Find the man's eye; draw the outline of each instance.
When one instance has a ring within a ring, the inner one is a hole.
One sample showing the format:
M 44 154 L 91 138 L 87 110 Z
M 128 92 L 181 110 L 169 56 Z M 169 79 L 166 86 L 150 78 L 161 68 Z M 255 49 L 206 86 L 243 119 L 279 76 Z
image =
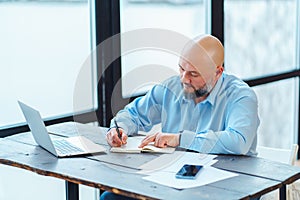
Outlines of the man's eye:
M 197 73 L 191 73 L 191 76 L 194 77 L 198 77 L 200 75 Z

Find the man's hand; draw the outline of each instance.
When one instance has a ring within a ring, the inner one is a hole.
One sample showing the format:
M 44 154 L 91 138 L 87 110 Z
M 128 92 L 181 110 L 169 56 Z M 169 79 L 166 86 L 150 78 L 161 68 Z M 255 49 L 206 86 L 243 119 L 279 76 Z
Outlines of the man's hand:
M 169 146 L 174 147 L 178 146 L 180 141 L 179 140 L 179 134 L 175 134 L 163 133 L 160 132 L 146 136 L 144 140 L 141 143 L 139 147 L 140 148 L 144 147 L 145 146 L 151 142 L 154 142 L 154 146 L 163 148 Z
M 106 135 L 107 142 L 108 142 L 110 146 L 115 147 L 119 147 L 127 143 L 127 139 L 128 137 L 126 133 L 125 133 L 123 129 L 119 128 L 120 132 L 121 138 L 118 137 L 118 132 L 117 134 L 116 128 L 112 128 Z

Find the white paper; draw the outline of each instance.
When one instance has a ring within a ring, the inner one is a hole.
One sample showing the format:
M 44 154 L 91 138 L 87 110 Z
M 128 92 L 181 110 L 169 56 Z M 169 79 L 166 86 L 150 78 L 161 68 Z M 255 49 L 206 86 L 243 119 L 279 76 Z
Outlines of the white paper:
M 160 170 L 171 172 L 177 172 L 184 164 L 188 164 L 201 165 L 206 166 L 211 165 L 217 161 L 212 160 L 218 156 L 214 155 L 204 154 L 189 152 L 176 151 L 172 154 L 166 154 L 162 155 L 155 159 L 147 163 L 140 166 L 141 171 L 137 172 L 143 174 L 147 174 Z
M 218 156 L 214 155 L 204 154 L 189 152 L 183 152 L 177 151 L 172 154 L 166 154 L 162 155 L 155 159 L 138 167 L 141 169 L 138 173 L 145 174 L 149 176 L 142 177 L 147 180 L 178 189 L 182 189 L 201 186 L 232 177 L 237 176 L 237 174 L 223 170 L 218 169 L 210 166 L 218 161 L 214 159 Z M 179 179 L 175 177 L 176 174 L 184 164 L 200 165 L 204 166 L 200 171 L 196 179 L 190 180 L 183 179 Z
M 175 178 L 175 176 L 176 172 L 159 171 L 155 172 L 148 176 L 143 177 L 143 179 L 154 182 L 159 184 L 178 189 L 183 189 L 202 186 L 208 184 L 218 181 L 233 177 L 239 175 L 234 173 L 223 170 L 218 169 L 210 166 L 204 166 L 199 172 L 198 176 L 193 180 L 181 179 Z
M 155 147 L 153 142 L 151 143 L 150 143 L 142 148 L 137 147 L 141 144 L 141 143 L 145 136 L 135 136 L 133 137 L 128 137 L 127 142 L 127 144 L 123 145 L 120 147 L 113 147 L 109 150 L 112 152 L 119 153 L 136 153 L 147 152 L 152 153 L 150 152 L 157 153 L 165 153 L 170 154 L 174 152 L 176 148 L 172 147 L 167 147 L 163 148 Z

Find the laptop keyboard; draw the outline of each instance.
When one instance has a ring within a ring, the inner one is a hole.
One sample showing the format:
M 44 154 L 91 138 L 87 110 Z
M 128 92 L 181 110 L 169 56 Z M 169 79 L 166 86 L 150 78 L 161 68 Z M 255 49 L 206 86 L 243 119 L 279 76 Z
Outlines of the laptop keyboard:
M 53 140 L 54 145 L 57 151 L 61 154 L 69 154 L 78 153 L 85 152 L 80 148 L 75 146 L 69 142 L 65 140 L 61 139 L 63 140 Z

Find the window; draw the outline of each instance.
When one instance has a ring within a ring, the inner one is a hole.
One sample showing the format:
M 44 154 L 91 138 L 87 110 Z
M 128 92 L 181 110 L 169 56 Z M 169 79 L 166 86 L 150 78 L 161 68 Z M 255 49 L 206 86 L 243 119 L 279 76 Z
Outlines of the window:
M 265 84 L 253 87 L 258 97 L 259 108 L 259 112 L 261 123 L 259 127 L 258 134 L 258 141 L 260 145 L 266 146 L 270 146 L 289 149 L 293 143 L 297 141 L 296 135 L 297 135 L 295 131 L 297 122 L 295 119 L 297 119 L 297 112 L 295 112 L 297 109 L 297 99 L 296 86 L 299 81 L 298 78 L 292 78 L 267 84 Z
M 227 70 L 236 74 L 242 78 L 246 79 L 287 71 L 295 68 L 296 64 L 297 26 L 297 0 L 291 0 L 286 1 L 270 0 L 246 1 L 244 0 L 227 0 L 225 3 L 225 44 L 226 52 L 225 61 Z
M 97 99 L 95 89 L 96 78 L 94 76 L 95 67 L 92 59 L 90 55 L 91 50 L 94 49 L 93 38 L 94 34 L 93 15 L 90 11 L 93 6 L 87 1 L 76 1 L 5 1 L 0 3 L 0 14 L 1 34 L 0 41 L 1 45 L 0 54 L 0 89 L 1 93 L 0 116 L 0 129 L 11 127 L 25 123 L 24 118 L 17 104 L 17 99 L 34 107 L 41 112 L 43 118 L 56 118 L 73 115 L 75 113 L 80 113 L 91 112 L 97 108 Z M 80 96 L 76 94 L 77 88 L 84 88 Z
M 300 14 L 299 9 L 300 3 L 296 0 L 257 0 L 253 1 L 241 0 L 197 0 L 191 1 L 185 0 L 179 1 L 125 0 L 123 1 L 111 1 L 111 4 L 107 2 L 110 12 L 106 20 L 110 19 L 119 14 L 119 8 L 121 15 L 119 22 L 119 15 L 113 20 L 114 28 L 105 36 L 109 37 L 118 33 L 124 33 L 143 28 L 160 28 L 177 31 L 191 38 L 202 33 L 211 33 L 224 42 L 225 50 L 225 70 L 249 82 L 257 94 L 259 102 L 259 112 L 261 123 L 259 128 L 258 139 L 259 144 L 269 146 L 281 148 L 289 148 L 291 143 L 297 143 L 298 138 L 299 96 L 299 49 L 300 35 L 299 24 Z M 124 107 L 115 108 L 116 103 L 126 105 L 129 100 L 123 98 L 141 94 L 152 84 L 148 79 L 158 76 L 157 71 L 153 70 L 154 75 L 147 71 L 147 83 L 133 83 L 131 88 L 125 79 L 132 73 L 135 80 L 141 80 L 134 72 L 152 65 L 158 68 L 160 63 L 164 66 L 177 66 L 177 57 L 166 52 L 161 52 L 161 56 L 151 57 L 149 52 L 156 49 L 139 49 L 138 53 L 133 51 L 121 56 L 122 60 L 112 67 L 112 72 L 106 75 L 114 80 L 105 81 L 105 87 L 102 92 L 106 95 L 103 103 L 106 109 L 103 116 L 106 121 L 102 124 L 108 125 L 115 112 Z M 117 99 L 111 96 L 117 87 Z M 115 87 L 118 81 L 122 82 L 122 86 Z M 143 88 L 134 88 L 138 85 L 143 85 Z M 178 20 L 178 16 L 184 16 Z M 198 20 L 200 23 L 192 23 Z M 121 40 L 121 50 L 123 45 Z M 102 29 L 106 27 L 101 25 Z
M 235 0 L 226 0 L 224 9 L 225 17 L 225 28 L 224 32 L 225 50 L 225 58 L 226 70 L 244 79 L 254 79 L 258 77 L 262 77 L 297 69 L 297 50 L 299 43 L 297 40 L 297 29 L 299 22 L 297 22 L 297 0 L 282 1 L 276 0 L 259 0 L 255 1 Z M 283 148 L 290 148 L 291 144 L 297 142 L 297 131 L 296 127 L 298 114 L 294 112 L 298 109 L 297 105 L 298 99 L 297 91 L 299 82 L 297 77 L 264 85 L 253 87 L 258 96 L 259 104 L 259 111 L 261 122 L 258 135 L 259 136 L 258 143 L 261 145 Z
M 159 1 L 125 0 L 120 2 L 120 19 L 121 33 L 142 29 L 146 31 L 150 28 L 163 31 L 174 31 L 174 34 L 181 34 L 187 38 L 192 38 L 202 34 L 208 33 L 207 25 L 209 20 L 207 14 L 208 0 L 183 0 L 179 1 L 175 0 L 165 1 Z M 153 85 L 164 80 L 169 77 L 178 73 L 178 55 L 173 54 L 167 49 L 155 48 L 155 46 L 151 48 L 140 48 L 122 55 L 121 61 L 122 65 L 121 69 L 122 79 L 122 97 L 127 98 L 143 94 Z M 161 41 L 167 43 L 175 43 L 178 41 L 172 41 L 172 37 L 170 34 L 170 41 Z M 153 39 L 149 33 L 149 40 Z M 121 48 L 124 43 L 121 39 Z M 145 72 L 141 76 L 141 72 Z M 140 73 L 140 77 L 136 75 Z

